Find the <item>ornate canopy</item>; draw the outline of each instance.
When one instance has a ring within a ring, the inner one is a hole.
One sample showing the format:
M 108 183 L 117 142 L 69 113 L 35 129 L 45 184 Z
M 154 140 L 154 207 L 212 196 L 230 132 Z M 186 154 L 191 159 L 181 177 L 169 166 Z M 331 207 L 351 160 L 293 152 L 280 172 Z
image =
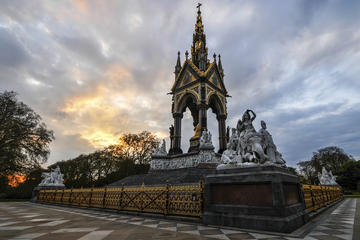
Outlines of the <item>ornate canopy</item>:
M 193 118 L 193 124 L 195 128 L 198 124 L 201 132 L 207 129 L 207 111 L 210 107 L 216 115 L 219 122 L 219 141 L 220 153 L 226 148 L 226 138 L 225 121 L 227 116 L 226 103 L 227 91 L 224 82 L 224 74 L 219 54 L 218 61 L 214 52 L 212 63 L 208 57 L 208 49 L 206 46 L 206 37 L 204 30 L 200 8 L 201 4 L 199 4 L 195 26 L 195 31 L 193 34 L 193 42 L 191 48 L 191 59 L 188 52 L 185 53 L 185 60 L 181 66 L 180 53 L 179 51 L 175 68 L 175 80 L 170 93 L 173 95 L 172 100 L 172 112 L 174 119 L 174 133 L 171 138 L 170 154 L 182 153 L 181 146 L 181 120 L 186 109 L 189 109 Z M 198 140 L 191 143 L 189 151 L 198 151 Z

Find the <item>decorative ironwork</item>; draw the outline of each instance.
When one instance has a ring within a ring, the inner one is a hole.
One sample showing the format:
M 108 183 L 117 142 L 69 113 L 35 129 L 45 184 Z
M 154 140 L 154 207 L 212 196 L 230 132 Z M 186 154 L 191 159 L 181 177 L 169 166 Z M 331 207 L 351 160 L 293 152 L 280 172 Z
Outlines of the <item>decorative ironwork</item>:
M 203 182 L 201 180 L 199 184 L 187 185 L 171 185 L 167 183 L 162 186 L 152 186 L 148 187 L 144 185 L 137 187 L 99 188 L 52 190 L 40 190 L 38 198 L 38 202 L 54 203 L 78 206 L 104 208 L 119 210 L 133 211 L 175 215 L 181 215 L 198 217 L 202 217 L 203 212 L 204 190 Z M 342 191 L 340 187 L 330 186 L 302 185 L 302 189 L 304 196 L 305 206 L 309 213 L 342 198 Z
M 154 186 L 148 187 L 144 185 L 136 187 L 107 188 L 81 189 L 51 190 L 41 190 L 39 194 L 38 202 L 43 202 L 65 204 L 90 207 L 104 208 L 120 210 L 144 212 L 154 213 L 193 216 L 198 217 L 202 217 L 203 190 L 203 186 L 202 182 L 194 185 L 186 185 L 172 186 L 167 183 L 162 186 Z
M 340 187 L 332 186 L 325 186 L 309 185 L 305 185 L 305 183 L 302 187 L 303 192 L 304 196 L 305 204 L 307 211 L 310 212 L 314 211 L 320 208 L 329 204 L 342 198 L 342 191 Z
M 119 206 L 121 202 L 122 190 L 122 188 L 108 188 L 106 189 L 105 206 L 103 207 L 107 208 L 112 209 L 120 209 Z
M 202 216 L 203 191 L 203 185 L 201 181 L 200 183 L 195 185 L 171 186 L 169 188 L 169 204 L 168 208 L 169 214 L 185 215 L 194 216 Z
M 105 188 L 94 188 L 93 190 L 92 188 L 92 193 L 90 201 L 90 207 L 94 207 L 103 208 L 104 206 Z

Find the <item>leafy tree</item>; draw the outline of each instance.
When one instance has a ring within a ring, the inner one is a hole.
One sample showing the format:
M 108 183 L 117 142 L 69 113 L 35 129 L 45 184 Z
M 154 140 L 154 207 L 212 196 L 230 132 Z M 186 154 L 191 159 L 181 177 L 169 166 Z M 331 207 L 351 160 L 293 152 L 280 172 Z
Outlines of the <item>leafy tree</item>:
M 121 136 L 119 140 L 119 144 L 109 146 L 106 150 L 110 152 L 114 158 L 119 158 L 132 159 L 135 163 L 140 164 L 149 164 L 151 159 L 151 155 L 155 149 L 159 146 L 160 142 L 155 135 L 147 131 L 144 131 L 138 134 L 134 134 L 128 133 Z
M 48 167 L 50 170 L 56 168 L 57 164 L 64 174 L 64 182 L 67 187 L 79 188 L 80 187 L 103 186 L 111 183 L 130 175 L 147 173 L 149 169 L 149 163 L 151 159 L 151 154 L 159 144 L 159 140 L 154 135 L 145 131 L 138 134 L 126 134 L 121 137 L 118 144 L 109 146 L 102 150 L 99 150 L 89 154 L 84 154 L 80 155 L 75 158 L 65 161 L 58 162 Z
M 321 171 L 324 166 L 328 171 L 332 171 L 333 175 L 338 175 L 343 165 L 350 161 L 354 161 L 354 158 L 350 155 L 346 154 L 341 148 L 334 146 L 322 148 L 313 153 L 313 157 L 308 161 L 303 161 L 298 163 L 299 168 L 301 173 L 309 183 L 313 184 L 317 184 L 319 183 L 317 175 Z
M 342 187 L 348 190 L 353 190 L 351 191 L 357 190 L 357 184 L 360 183 L 360 161 L 349 161 L 344 164 L 341 169 L 338 176 L 337 181 Z
M 41 122 L 41 117 L 23 102 L 19 102 L 16 97 L 16 93 L 6 91 L 0 94 L 0 175 L 11 175 L 17 172 L 25 172 L 31 169 L 40 167 L 40 164 L 46 163 L 49 153 L 49 143 L 54 139 L 53 132 L 47 129 L 45 123 Z
M 297 176 L 299 175 L 299 174 L 295 168 L 289 166 L 285 167 L 292 173 Z

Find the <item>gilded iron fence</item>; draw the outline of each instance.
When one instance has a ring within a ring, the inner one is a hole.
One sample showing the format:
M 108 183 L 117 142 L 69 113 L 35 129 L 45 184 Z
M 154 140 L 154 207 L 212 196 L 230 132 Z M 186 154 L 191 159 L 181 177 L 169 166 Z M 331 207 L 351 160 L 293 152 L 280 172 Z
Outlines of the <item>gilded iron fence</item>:
M 152 213 L 157 213 L 167 215 L 181 215 L 198 217 L 202 217 L 203 212 L 204 190 L 203 182 L 200 180 L 199 184 L 187 185 L 171 185 L 167 183 L 163 186 L 143 186 L 135 187 L 95 188 L 75 189 L 53 190 L 40 190 L 38 198 L 38 202 L 43 202 L 88 207 L 92 207 L 112 209 L 123 211 L 132 211 Z M 342 191 L 340 187 L 330 186 L 302 185 L 302 191 L 304 195 L 305 205 L 306 209 L 311 212 L 329 204 L 342 198 Z
M 310 212 L 314 211 L 333 202 L 338 200 L 342 198 L 342 190 L 340 187 L 332 186 L 327 186 L 307 185 L 303 184 L 302 187 L 305 203 L 306 209 Z
M 158 213 L 166 215 L 182 215 L 198 217 L 202 217 L 203 209 L 202 210 L 204 186 L 201 180 L 199 184 L 187 185 L 171 185 L 167 183 L 163 186 L 147 186 L 133 187 L 97 188 L 75 189 L 53 190 L 40 190 L 38 198 L 38 202 L 44 202 L 78 206 L 104 208 L 127 211 L 134 211 L 152 213 Z

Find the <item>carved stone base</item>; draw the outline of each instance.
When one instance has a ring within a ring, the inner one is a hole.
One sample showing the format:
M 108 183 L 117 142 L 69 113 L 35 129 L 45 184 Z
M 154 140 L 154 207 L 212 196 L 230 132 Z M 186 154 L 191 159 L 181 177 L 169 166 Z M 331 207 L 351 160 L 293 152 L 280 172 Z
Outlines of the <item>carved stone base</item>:
M 305 205 L 298 177 L 294 175 L 286 169 L 272 166 L 241 169 L 233 169 L 219 170 L 214 174 L 205 177 L 205 201 L 203 221 L 205 224 L 229 226 L 234 227 L 289 233 L 301 226 L 307 221 L 308 216 L 305 210 Z
M 152 156 L 152 159 L 150 163 L 150 171 L 164 170 L 168 170 L 188 168 L 195 168 L 202 164 L 214 164 L 215 166 L 220 163 L 220 158 L 219 154 L 215 153 L 213 149 L 201 149 L 197 152 L 193 152 L 184 154 L 175 155 L 159 156 Z

